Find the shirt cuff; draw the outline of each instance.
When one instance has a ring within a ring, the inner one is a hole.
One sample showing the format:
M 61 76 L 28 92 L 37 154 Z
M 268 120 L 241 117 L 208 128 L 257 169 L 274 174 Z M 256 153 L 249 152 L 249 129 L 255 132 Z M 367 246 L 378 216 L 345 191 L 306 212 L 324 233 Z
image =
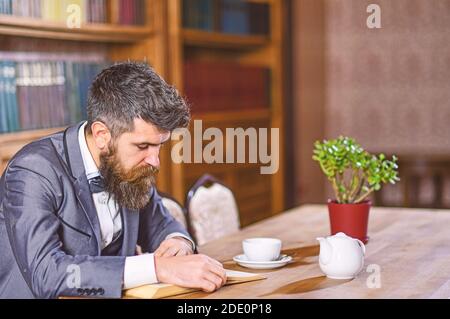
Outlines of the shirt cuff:
M 195 244 L 191 238 L 187 236 L 182 233 L 175 232 L 166 236 L 165 240 L 175 237 L 181 237 L 187 239 L 191 244 L 193 252 L 194 250 L 195 252 L 196 248 Z
M 154 258 L 154 254 L 144 254 L 142 255 L 126 257 L 125 261 L 124 272 L 124 285 L 123 289 L 129 289 L 144 285 L 156 283 L 158 282 L 155 269 Z

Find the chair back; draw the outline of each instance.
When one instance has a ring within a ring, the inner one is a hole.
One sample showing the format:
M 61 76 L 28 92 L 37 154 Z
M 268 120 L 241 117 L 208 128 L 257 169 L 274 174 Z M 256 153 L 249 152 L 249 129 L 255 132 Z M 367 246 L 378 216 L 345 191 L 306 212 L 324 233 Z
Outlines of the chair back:
M 186 201 L 186 206 L 190 231 L 197 244 L 201 245 L 212 240 L 219 238 L 239 230 L 240 226 L 239 217 L 239 213 L 235 198 L 231 190 L 211 175 L 205 174 L 193 186 L 188 193 Z
M 160 194 L 164 207 L 169 211 L 171 215 L 187 229 L 188 229 L 188 225 L 186 217 L 186 212 L 183 206 L 177 202 L 174 198 L 167 194 L 161 193 Z

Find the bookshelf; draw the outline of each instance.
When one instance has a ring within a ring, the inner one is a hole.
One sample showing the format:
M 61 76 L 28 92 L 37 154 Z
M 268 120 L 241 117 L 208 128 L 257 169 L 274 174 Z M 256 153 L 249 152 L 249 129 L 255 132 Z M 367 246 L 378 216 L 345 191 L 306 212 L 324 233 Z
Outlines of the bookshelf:
M 186 193 L 191 185 L 204 173 L 212 173 L 233 189 L 237 199 L 241 215 L 241 224 L 244 226 L 284 211 L 284 147 L 283 143 L 284 129 L 284 116 L 282 54 L 283 34 L 282 19 L 284 7 L 284 0 L 247 0 L 248 3 L 264 3 L 270 7 L 269 33 L 246 35 L 201 30 L 190 27 L 183 27 L 183 0 L 158 0 L 146 1 L 146 24 L 137 26 L 119 24 L 119 0 L 109 0 L 107 10 L 107 23 L 85 23 L 78 29 L 69 29 L 60 22 L 0 14 L 0 51 L 24 53 L 38 51 L 50 53 L 69 53 L 79 50 L 86 55 L 99 54 L 111 61 L 128 60 L 146 60 L 169 82 L 173 84 L 183 93 L 185 88 L 183 69 L 186 60 L 195 59 L 215 62 L 226 61 L 245 66 L 261 66 L 270 70 L 270 107 L 255 105 L 255 108 L 238 110 L 199 111 L 193 113 L 193 120 L 199 119 L 203 120 L 204 130 L 208 127 L 229 128 L 242 127 L 269 128 L 274 127 L 280 129 L 280 146 L 279 171 L 273 175 L 260 175 L 259 170 L 261 164 L 174 164 L 171 159 L 170 144 L 161 149 L 161 168 L 158 180 L 158 189 L 171 194 L 178 200 L 184 203 Z M 4 169 L 9 159 L 24 145 L 36 139 L 61 130 L 63 127 L 40 129 L 0 134 L 0 175 Z
M 184 29 L 182 32 L 182 39 L 184 44 L 188 46 L 202 47 L 207 49 L 210 48 L 233 48 L 238 50 L 243 49 L 248 49 L 250 50 L 267 45 L 269 40 L 266 36 L 250 35 L 245 36 L 241 35 L 224 34 L 219 32 L 208 32 L 190 29 Z
M 63 40 L 72 40 L 111 43 L 132 43 L 140 40 L 144 40 L 148 37 L 152 35 L 152 26 L 126 26 L 110 24 L 99 24 L 101 23 L 84 24 L 79 28 L 68 29 L 63 23 L 51 21 L 46 21 L 41 19 L 24 17 L 19 17 L 10 15 L 0 14 L 0 34 L 11 36 L 15 36 L 41 38 Z
M 244 226 L 282 212 L 284 208 L 284 176 L 283 153 L 284 119 L 283 82 L 282 48 L 283 40 L 282 19 L 284 7 L 284 1 L 276 0 L 248 0 L 249 3 L 263 3 L 269 6 L 270 14 L 268 35 L 252 34 L 239 34 L 223 33 L 216 30 L 203 30 L 183 26 L 183 7 L 186 3 L 182 0 L 168 0 L 168 24 L 170 61 L 172 66 L 169 71 L 171 81 L 183 92 L 186 87 L 183 64 L 188 60 L 225 61 L 242 65 L 261 66 L 270 69 L 271 79 L 269 88 L 270 92 L 270 107 L 247 110 L 218 111 L 193 113 L 193 119 L 203 119 L 203 129 L 210 127 L 218 127 L 224 132 L 226 128 L 241 127 L 245 129 L 250 127 L 259 128 L 280 128 L 280 150 L 279 169 L 277 173 L 272 175 L 261 175 L 259 171 L 261 164 L 171 164 L 171 185 L 179 185 L 171 190 L 177 200 L 184 200 L 186 193 L 197 178 L 204 173 L 214 174 L 232 189 L 236 197 L 240 211 L 241 223 Z
M 61 55 L 69 55 L 77 52 L 82 55 L 98 55 L 110 61 L 130 60 L 143 60 L 149 62 L 163 77 L 167 77 L 166 40 L 166 27 L 164 18 L 166 10 L 166 0 L 160 0 L 146 1 L 145 10 L 146 23 L 142 25 L 119 25 L 119 0 L 108 0 L 106 8 L 107 23 L 83 23 L 80 28 L 69 28 L 62 22 L 43 19 L 39 18 L 0 14 L 0 51 L 15 55 L 23 56 L 32 55 L 36 52 L 43 54 Z M 49 128 L 0 134 L 0 174 L 2 173 L 10 158 L 23 146 L 34 140 L 61 130 L 66 127 Z M 165 179 L 161 179 L 160 185 L 166 189 Z

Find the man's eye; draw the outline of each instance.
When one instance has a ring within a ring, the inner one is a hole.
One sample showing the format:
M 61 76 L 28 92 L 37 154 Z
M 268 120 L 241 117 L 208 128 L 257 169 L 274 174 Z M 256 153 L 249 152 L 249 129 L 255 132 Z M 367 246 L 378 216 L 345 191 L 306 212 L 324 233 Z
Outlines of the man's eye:
M 144 150 L 148 149 L 149 146 L 148 145 L 142 146 L 143 145 L 138 145 L 138 147 L 140 150 Z

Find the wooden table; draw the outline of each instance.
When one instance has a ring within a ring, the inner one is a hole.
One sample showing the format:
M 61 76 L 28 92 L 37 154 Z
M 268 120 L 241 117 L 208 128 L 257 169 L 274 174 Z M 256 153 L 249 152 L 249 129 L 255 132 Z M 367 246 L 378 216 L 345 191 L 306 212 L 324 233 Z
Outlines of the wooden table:
M 325 277 L 319 268 L 318 261 L 319 246 L 316 237 L 329 235 L 329 220 L 326 206 L 318 205 L 307 205 L 289 211 L 246 228 L 234 234 L 199 247 L 199 251 L 223 262 L 225 267 L 231 269 L 265 274 L 267 279 L 259 281 L 223 287 L 217 292 L 210 294 L 199 292 L 178 296 L 177 298 L 324 298 L 450 298 L 450 210 L 375 208 L 370 209 L 369 232 L 370 239 L 366 247 L 365 268 L 354 280 L 332 280 Z M 242 252 L 241 242 L 244 238 L 261 236 L 282 238 L 284 252 L 294 257 L 293 263 L 276 270 L 256 270 L 240 267 L 232 261 L 232 257 Z M 381 287 L 376 288 L 373 269 L 380 268 Z M 373 272 L 367 272 L 368 265 L 375 265 L 368 268 Z

